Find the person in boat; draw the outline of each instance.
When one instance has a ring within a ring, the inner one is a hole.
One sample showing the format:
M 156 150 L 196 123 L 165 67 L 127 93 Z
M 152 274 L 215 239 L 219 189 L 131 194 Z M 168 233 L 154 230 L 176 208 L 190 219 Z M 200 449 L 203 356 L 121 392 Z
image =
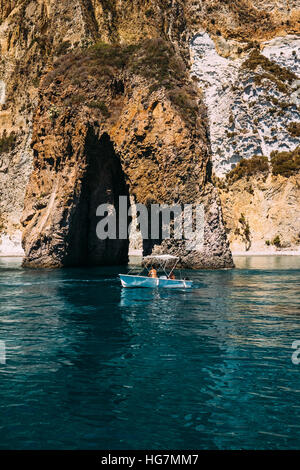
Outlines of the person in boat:
M 174 272 L 171 272 L 168 277 L 168 279 L 175 280 L 175 277 Z
M 157 278 L 157 272 L 156 270 L 152 265 L 151 268 L 148 274 L 149 277 L 153 278 Z

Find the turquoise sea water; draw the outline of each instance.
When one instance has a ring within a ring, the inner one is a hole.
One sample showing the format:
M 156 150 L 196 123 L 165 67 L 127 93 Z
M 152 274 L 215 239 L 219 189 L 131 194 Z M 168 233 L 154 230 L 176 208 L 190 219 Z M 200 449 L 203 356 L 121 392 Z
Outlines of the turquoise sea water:
M 237 269 L 221 271 L 200 271 L 188 272 L 196 287 L 189 292 L 165 290 L 122 290 L 116 275 L 121 268 L 102 268 L 57 270 L 23 270 L 18 259 L 0 259 L 0 341 L 6 341 L 6 364 L 0 365 L 0 449 L 228 449 L 292 449 L 300 447 L 300 366 L 292 363 L 292 342 L 300 339 L 300 257 L 250 257 L 236 259 Z

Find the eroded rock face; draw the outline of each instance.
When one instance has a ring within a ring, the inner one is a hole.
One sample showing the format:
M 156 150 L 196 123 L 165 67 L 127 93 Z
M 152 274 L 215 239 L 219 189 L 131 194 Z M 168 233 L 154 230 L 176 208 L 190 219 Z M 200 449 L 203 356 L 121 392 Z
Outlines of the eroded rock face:
M 232 51 L 234 57 L 224 57 L 217 52 L 216 44 L 207 33 L 201 33 L 194 38 L 191 45 L 193 59 L 192 74 L 199 79 L 199 85 L 204 89 L 204 100 L 208 108 L 209 128 L 214 172 L 218 177 L 222 177 L 229 171 L 243 158 L 250 158 L 256 155 L 263 155 L 269 157 L 272 151 L 291 151 L 300 143 L 299 139 L 289 133 L 288 129 L 290 122 L 300 122 L 299 106 L 300 102 L 300 68 L 299 56 L 300 38 L 296 36 L 290 36 L 279 38 L 261 44 L 261 52 L 256 53 L 267 58 L 282 67 L 282 75 L 279 69 L 273 74 L 263 68 L 268 68 L 269 62 L 252 69 L 249 59 L 253 51 L 244 54 L 239 58 L 234 55 L 239 45 L 227 43 L 228 50 Z M 226 43 L 218 46 L 226 50 Z
M 0 254 L 23 254 L 20 242 L 20 218 L 23 210 L 25 190 L 32 169 L 33 153 L 30 146 L 32 133 L 32 116 L 37 103 L 39 85 L 43 75 L 51 68 L 53 62 L 69 50 L 80 47 L 85 48 L 97 41 L 137 43 L 141 38 L 166 35 L 175 42 L 181 40 L 187 44 L 184 36 L 189 33 L 185 26 L 185 15 L 183 11 L 183 1 L 172 2 L 172 5 L 159 4 L 151 0 L 145 2 L 135 1 L 118 1 L 103 2 L 99 0 L 71 0 L 67 2 L 58 2 L 51 0 L 9 0 L 0 2 L 0 140 L 5 136 L 17 135 L 13 147 L 0 152 Z
M 61 43 L 68 40 L 70 45 L 82 41 L 92 41 L 93 31 L 86 28 L 86 20 L 80 4 L 77 0 L 71 0 L 67 2 L 56 2 L 48 0 L 31 1 L 27 0 L 19 1 L 1 1 L 0 8 L 0 52 L 1 56 L 0 67 L 0 183 L 0 255 L 24 255 L 20 241 L 20 220 L 24 204 L 24 197 L 27 183 L 32 170 L 33 153 L 31 148 L 32 126 L 32 119 L 33 111 L 37 103 L 39 82 L 42 76 L 55 58 L 62 53 Z
M 212 152 L 213 172 L 221 182 L 219 186 L 226 229 L 233 253 L 270 253 L 286 250 L 299 252 L 299 225 L 300 215 L 298 174 L 288 177 L 272 175 L 271 164 L 268 178 L 259 173 L 250 177 L 246 174 L 234 183 L 224 177 L 243 159 L 250 159 L 256 155 L 266 157 L 271 162 L 272 152 L 292 152 L 300 145 L 299 127 L 300 123 L 300 80 L 299 55 L 300 37 L 295 35 L 288 35 L 257 43 L 256 48 L 247 50 L 248 44 L 234 40 L 226 40 L 222 38 L 211 38 L 205 31 L 196 35 L 191 42 L 191 49 L 193 62 L 192 71 L 204 93 L 204 99 L 208 112 L 208 129 Z M 279 246 L 273 246 L 272 241 L 278 236 L 281 241 Z M 245 230 L 250 232 L 246 237 Z
M 12 0 L 0 2 L 0 50 L 1 54 L 0 73 L 0 138 L 15 133 L 16 137 L 13 148 L 8 148 L 0 154 L 0 253 L 7 254 L 7 247 L 14 247 L 15 253 L 23 253 L 20 244 L 20 219 L 24 203 L 24 196 L 34 158 L 30 144 L 33 130 L 33 114 L 38 102 L 39 87 L 45 74 L 52 70 L 53 62 L 68 52 L 80 48 L 84 50 L 96 42 L 103 41 L 108 43 L 135 44 L 146 38 L 160 37 L 168 41 L 188 64 L 190 40 L 201 31 L 206 31 L 215 42 L 218 52 L 225 58 L 231 57 L 233 41 L 237 59 L 239 47 L 253 41 L 266 42 L 277 36 L 294 35 L 299 32 L 299 9 L 297 1 L 290 2 L 265 0 L 255 1 L 246 0 L 240 1 L 206 0 L 208 1 L 178 0 L 167 1 L 163 0 L 113 0 L 106 2 L 99 0 L 70 0 L 66 2 L 56 2 L 52 0 Z M 140 176 L 140 183 L 136 184 L 135 191 L 142 193 L 148 177 Z M 206 135 L 199 137 L 203 145 L 207 144 Z M 58 132 L 54 138 L 60 141 Z M 51 90 L 52 99 L 56 90 Z M 212 202 L 217 200 L 217 196 L 213 196 Z M 75 93 L 82 94 L 78 88 Z M 26 202 L 25 215 L 28 209 Z M 147 164 L 152 165 L 148 158 Z M 161 124 L 167 124 L 162 119 Z M 193 141 L 192 145 L 199 145 Z M 37 208 L 40 201 L 36 201 Z
M 287 252 L 294 251 L 300 254 L 300 219 L 299 215 L 300 199 L 300 174 L 286 178 L 280 175 L 276 176 L 270 174 L 266 177 L 262 175 L 254 176 L 247 179 L 243 178 L 233 183 L 227 190 L 221 189 L 220 192 L 223 211 L 231 247 L 234 253 L 244 253 L 247 249 L 249 253 L 258 253 L 275 254 L 279 252 Z M 248 241 L 245 236 L 245 223 L 249 228 Z M 278 244 L 272 243 L 278 236 Z
M 96 236 L 96 207 L 104 203 L 111 203 L 117 208 L 119 195 L 131 195 L 136 203 L 179 204 L 204 203 L 206 208 L 205 245 L 201 252 L 188 252 L 183 244 L 168 243 L 168 252 L 181 254 L 186 266 L 201 267 L 223 267 L 232 266 L 232 260 L 224 228 L 217 192 L 209 181 L 209 149 L 206 138 L 205 113 L 196 88 L 191 85 L 187 89 L 185 108 L 178 106 L 176 95 L 154 80 L 147 81 L 144 77 L 129 70 L 121 72 L 112 67 L 108 76 L 97 80 L 89 75 L 83 77 L 85 87 L 73 80 L 81 60 L 78 56 L 74 61 L 73 69 L 66 74 L 61 64 L 45 81 L 35 119 L 33 141 L 34 157 L 34 169 L 27 189 L 23 219 L 24 231 L 23 244 L 26 255 L 25 266 L 60 266 L 84 264 L 115 264 L 127 261 L 128 240 L 112 240 L 100 241 Z M 79 85 L 84 95 L 77 99 Z M 154 247 L 144 247 L 148 255 Z M 154 248 L 165 250 L 166 244 Z

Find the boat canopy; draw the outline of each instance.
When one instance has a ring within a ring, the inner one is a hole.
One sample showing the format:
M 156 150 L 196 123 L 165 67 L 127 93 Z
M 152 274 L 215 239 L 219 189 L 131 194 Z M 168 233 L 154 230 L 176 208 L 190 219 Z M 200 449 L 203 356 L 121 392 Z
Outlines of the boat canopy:
M 166 254 L 164 255 L 149 255 L 144 257 L 145 260 L 149 260 L 153 259 L 165 261 L 170 260 L 179 260 L 179 257 L 171 255 Z
M 163 254 L 159 255 L 150 255 L 143 257 L 143 261 L 147 270 L 149 271 L 148 266 L 151 265 L 158 265 L 163 271 L 167 277 L 173 272 L 180 260 L 180 258 L 176 256 L 167 254 Z M 168 265 L 169 266 L 168 270 L 169 272 L 168 274 L 167 269 Z
M 142 274 L 145 268 L 149 272 L 149 266 L 158 266 L 158 269 L 164 271 L 164 276 L 156 277 L 151 277 L 140 274 L 139 275 L 131 274 L 131 269 L 127 275 L 121 275 L 124 279 L 122 285 L 126 287 L 126 283 L 134 283 L 131 278 L 132 277 L 137 279 L 139 285 L 148 284 L 144 287 L 153 287 L 153 282 L 157 286 L 164 281 L 170 281 L 173 287 L 176 280 L 179 284 L 183 281 L 183 287 L 187 287 L 186 280 L 184 279 L 180 279 L 170 278 L 171 275 L 180 261 L 180 257 L 168 254 L 164 254 L 158 255 L 154 254 L 143 257 L 143 264 Z M 190 288 L 192 284 L 192 281 L 188 281 Z M 129 277 L 129 281 L 125 280 Z M 147 282 L 144 282 L 146 278 Z M 128 276 L 126 279 L 124 277 Z

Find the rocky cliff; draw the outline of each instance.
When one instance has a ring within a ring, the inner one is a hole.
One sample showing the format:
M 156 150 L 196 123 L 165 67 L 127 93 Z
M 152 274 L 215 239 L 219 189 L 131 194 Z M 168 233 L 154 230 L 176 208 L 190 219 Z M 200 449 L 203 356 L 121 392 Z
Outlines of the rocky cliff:
M 298 172 L 288 178 L 281 175 L 264 174 L 242 178 L 220 189 L 224 218 L 231 247 L 234 253 L 238 254 L 249 253 L 259 253 L 272 254 L 298 252 L 300 255 L 300 219 L 299 215 L 300 199 L 300 176 Z
M 111 203 L 117 208 L 119 195 L 131 195 L 136 203 L 151 204 L 173 204 L 204 203 L 206 207 L 206 238 L 204 250 L 200 253 L 186 251 L 183 243 L 176 245 L 172 243 L 166 247 L 170 253 L 180 253 L 187 266 L 224 267 L 232 263 L 225 235 L 217 192 L 209 181 L 208 167 L 210 156 L 206 136 L 205 110 L 200 101 L 200 92 L 189 79 L 184 62 L 176 54 L 172 46 L 162 39 L 151 39 L 134 46 L 117 46 L 100 43 L 82 52 L 71 53 L 55 63 L 53 71 L 46 76 L 40 89 L 40 100 L 35 112 L 32 145 L 35 156 L 34 167 L 27 190 L 23 215 L 25 264 L 31 266 L 60 266 L 84 264 L 115 264 L 127 261 L 128 241 L 119 239 L 100 242 L 96 235 L 96 209 L 100 204 Z M 144 250 L 151 252 L 151 246 Z
M 215 44 L 207 33 L 196 35 L 191 44 L 193 63 L 192 70 L 204 90 L 209 117 L 209 129 L 214 169 L 217 176 L 225 176 L 241 158 L 249 158 L 255 155 L 262 155 L 269 156 L 272 151 L 291 151 L 299 144 L 299 137 L 289 131 L 290 122 L 300 122 L 300 61 L 298 56 L 300 49 L 300 37 L 293 35 L 279 37 L 257 45 L 249 54 L 240 49 L 240 56 L 237 52 L 236 45 L 222 39 L 218 52 Z
M 297 121 L 297 58 L 294 53 L 299 29 L 297 2 L 251 1 L 111 0 L 70 0 L 57 3 L 51 0 L 0 1 L 0 44 L 2 61 L 0 67 L 0 205 L 1 237 L 0 254 L 21 253 L 20 243 L 21 229 L 27 265 L 59 266 L 91 260 L 91 249 L 96 251 L 96 264 L 126 260 L 128 247 L 125 243 L 97 246 L 94 234 L 94 210 L 99 201 L 116 201 L 119 194 L 127 194 L 136 202 L 204 202 L 207 214 L 205 227 L 206 243 L 202 252 L 193 257 L 195 266 L 212 267 L 232 266 L 232 262 L 223 224 L 219 194 L 211 182 L 211 155 L 215 173 L 222 177 L 241 158 L 285 148 L 291 150 L 297 139 L 286 132 L 288 123 Z M 266 58 L 292 74 L 278 84 L 275 79 L 256 77 L 263 71 L 244 66 L 257 49 Z M 264 118 L 263 109 L 276 107 L 275 99 L 283 105 L 285 116 L 272 111 L 270 120 Z M 167 250 L 184 254 L 187 266 L 192 264 L 192 257 L 181 247 L 169 245 Z M 269 143 L 275 123 L 278 145 Z M 234 117 L 239 112 L 240 122 L 231 121 L 230 107 Z M 217 106 L 222 112 L 213 114 Z M 238 136 L 235 146 L 233 132 Z
M 196 34 L 191 42 L 192 74 L 197 80 L 204 93 L 204 99 L 208 112 L 208 129 L 212 152 L 213 169 L 220 191 L 226 228 L 233 253 L 257 253 L 300 252 L 299 233 L 300 208 L 299 203 L 299 186 L 298 179 L 300 168 L 298 160 L 293 163 L 293 154 L 300 145 L 300 62 L 299 58 L 300 38 L 296 26 L 292 35 L 278 31 L 275 37 L 264 36 L 256 37 L 254 42 L 223 36 L 215 37 L 205 31 Z M 247 159 L 255 161 L 256 156 L 265 156 L 271 166 L 262 177 L 259 167 L 248 174 L 246 165 L 239 168 L 239 162 Z M 272 171 L 272 157 L 275 153 L 281 155 L 281 171 Z M 238 168 L 238 178 L 233 182 L 229 173 Z M 291 167 L 292 171 L 284 171 L 286 167 Z M 245 227 L 249 233 L 245 238 Z M 282 26 L 287 23 L 282 20 Z

